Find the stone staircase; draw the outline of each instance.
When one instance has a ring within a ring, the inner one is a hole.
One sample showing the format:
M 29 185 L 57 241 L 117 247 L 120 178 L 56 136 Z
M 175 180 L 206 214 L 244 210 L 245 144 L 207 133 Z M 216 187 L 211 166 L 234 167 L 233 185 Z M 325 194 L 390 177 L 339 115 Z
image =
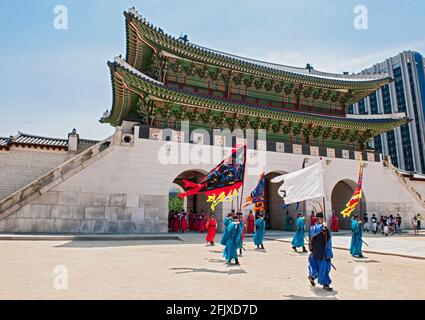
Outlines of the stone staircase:
M 67 161 L 23 188 L 11 195 L 0 201 L 0 220 L 7 218 L 7 217 L 50 190 L 60 183 L 66 180 L 89 165 L 108 154 L 112 150 L 113 140 L 114 136 L 110 136 L 102 141 Z
M 425 200 L 421 194 L 421 193 L 417 191 L 415 187 L 410 183 L 409 179 L 403 176 L 391 162 L 392 161 L 388 161 L 388 166 L 389 168 L 393 174 L 398 180 L 409 192 L 418 202 L 425 210 Z

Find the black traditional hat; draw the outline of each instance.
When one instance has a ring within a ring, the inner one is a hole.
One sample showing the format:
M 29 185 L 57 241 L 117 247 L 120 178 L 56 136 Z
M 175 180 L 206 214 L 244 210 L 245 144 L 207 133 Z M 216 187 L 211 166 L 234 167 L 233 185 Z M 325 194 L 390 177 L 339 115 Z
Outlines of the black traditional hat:
M 323 212 L 317 212 L 316 214 L 316 218 L 323 218 L 324 217 Z

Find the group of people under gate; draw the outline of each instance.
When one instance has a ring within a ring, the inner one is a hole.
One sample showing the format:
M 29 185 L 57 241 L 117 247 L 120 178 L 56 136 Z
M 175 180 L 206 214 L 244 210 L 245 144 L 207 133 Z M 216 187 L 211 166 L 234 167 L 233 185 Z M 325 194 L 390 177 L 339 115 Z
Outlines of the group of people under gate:
M 177 211 L 171 210 L 169 213 L 169 226 L 168 228 L 169 232 L 180 233 L 192 232 L 196 232 L 203 233 L 207 231 L 207 223 L 210 217 L 209 215 L 202 210 L 198 213 L 195 213 L 191 210 L 188 214 L 185 210 Z
M 206 213 L 202 210 L 198 213 L 194 213 L 191 209 L 188 214 L 185 210 L 177 211 L 172 210 L 169 212 L 168 223 L 168 231 L 176 233 L 197 232 L 201 233 L 208 232 L 210 226 L 208 223 L 213 216 L 215 221 L 215 215 Z M 245 233 L 254 234 L 255 230 L 255 222 L 257 215 L 257 213 L 255 217 L 251 210 L 245 222 Z

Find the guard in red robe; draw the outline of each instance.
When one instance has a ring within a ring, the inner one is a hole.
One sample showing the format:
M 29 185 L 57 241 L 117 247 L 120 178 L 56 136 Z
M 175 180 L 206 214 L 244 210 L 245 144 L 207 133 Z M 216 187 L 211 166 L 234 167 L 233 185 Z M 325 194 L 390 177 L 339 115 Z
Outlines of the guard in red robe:
M 179 232 L 180 226 L 180 217 L 178 213 L 175 213 L 174 218 L 174 224 L 173 231 L 175 232 Z
M 334 210 L 333 212 L 332 218 L 331 231 L 334 232 L 339 232 L 339 219 Z
M 255 230 L 255 216 L 254 216 L 252 211 L 250 211 L 248 216 L 247 231 L 248 234 L 254 234 Z
M 195 232 L 199 232 L 200 228 L 200 219 L 199 214 L 195 213 L 194 218 L 194 230 Z
M 187 216 L 188 222 L 188 227 L 189 231 L 193 231 L 193 223 L 192 221 L 193 213 L 194 212 L 190 211 Z
M 208 232 L 205 240 L 213 246 L 215 245 L 214 242 L 217 231 L 217 221 L 214 215 L 212 213 L 206 224 L 206 228 Z
M 316 216 L 314 212 L 315 211 L 311 211 L 310 222 L 310 226 L 315 226 L 317 221 Z
M 173 213 L 172 209 L 169 213 L 168 220 L 168 231 L 171 232 L 172 232 L 173 226 Z
M 183 211 L 182 213 L 181 224 L 181 232 L 183 233 L 187 232 L 188 224 L 187 217 L 187 213 Z
M 201 212 L 199 220 L 200 218 L 200 226 L 199 230 L 202 234 L 203 233 L 206 231 L 206 216 L 204 212 L 202 210 Z

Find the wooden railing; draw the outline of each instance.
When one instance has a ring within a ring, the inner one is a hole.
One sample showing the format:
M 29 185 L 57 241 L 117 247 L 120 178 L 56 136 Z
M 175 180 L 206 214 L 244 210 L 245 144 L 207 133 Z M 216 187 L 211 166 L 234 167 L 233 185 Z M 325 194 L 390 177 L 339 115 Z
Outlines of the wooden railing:
M 113 143 L 113 136 L 111 136 L 86 150 L 72 158 L 18 191 L 2 200 L 0 200 L 0 221 L 48 191 L 61 182 L 64 181 L 106 154 L 110 150 Z

